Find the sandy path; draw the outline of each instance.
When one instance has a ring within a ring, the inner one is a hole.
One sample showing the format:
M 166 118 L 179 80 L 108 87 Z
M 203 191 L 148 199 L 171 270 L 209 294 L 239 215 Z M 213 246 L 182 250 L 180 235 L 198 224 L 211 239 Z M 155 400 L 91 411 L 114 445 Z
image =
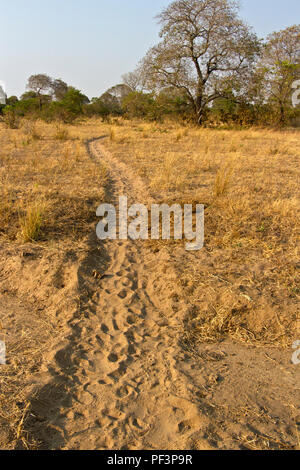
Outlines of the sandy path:
M 84 369 L 77 368 L 76 375 L 77 381 L 73 409 L 63 418 L 61 431 L 67 441 L 65 449 L 114 449 L 129 448 L 134 449 L 191 448 L 190 436 L 203 424 L 189 384 L 188 375 L 194 364 L 184 363 L 185 373 L 178 371 L 185 356 L 178 344 L 178 333 L 184 313 L 184 305 L 177 305 L 177 313 L 173 310 L 169 286 L 174 286 L 175 274 L 168 262 L 167 254 L 156 255 L 143 244 L 128 240 L 107 242 L 105 248 L 111 261 L 94 297 L 95 313 L 88 328 L 80 331 L 80 342 L 85 352 Z M 99 140 L 90 143 L 91 155 L 109 167 L 114 190 L 112 198 L 127 194 L 129 203 L 150 201 L 142 182 L 103 148 Z M 59 431 L 59 422 L 55 427 Z
M 27 432 L 46 449 L 187 449 L 290 448 L 299 442 L 296 426 L 299 400 L 299 369 L 291 364 L 291 352 L 236 344 L 229 340 L 219 344 L 200 344 L 197 350 L 186 349 L 182 340 L 187 309 L 173 264 L 167 252 L 162 247 L 157 254 L 146 242 L 118 241 L 100 242 L 92 232 L 87 256 L 74 266 L 73 255 L 62 265 L 61 282 L 77 285 L 78 304 L 73 310 L 74 290 L 70 290 L 70 308 L 64 309 L 67 325 L 45 358 L 44 369 L 34 378 L 39 390 L 31 398 L 31 417 L 26 423 Z M 132 170 L 109 153 L 99 139 L 88 143 L 90 157 L 107 166 L 111 184 L 108 202 L 116 203 L 119 196 L 127 195 L 129 204 L 138 202 L 148 204 L 151 200 L 141 180 Z M 93 279 L 93 270 L 100 273 L 100 279 Z

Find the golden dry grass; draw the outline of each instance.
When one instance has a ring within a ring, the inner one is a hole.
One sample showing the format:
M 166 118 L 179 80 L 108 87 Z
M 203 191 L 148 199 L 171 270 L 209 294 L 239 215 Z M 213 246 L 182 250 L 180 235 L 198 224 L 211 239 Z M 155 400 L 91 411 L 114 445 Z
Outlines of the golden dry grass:
M 107 141 L 108 148 L 121 160 L 132 166 L 146 181 L 154 198 L 161 202 L 204 203 L 206 208 L 206 226 L 205 249 L 195 254 L 184 254 L 173 244 L 168 244 L 170 251 L 175 258 L 191 311 L 187 324 L 187 337 L 194 342 L 221 340 L 229 336 L 242 341 L 287 345 L 300 333 L 297 323 L 299 316 L 299 179 L 300 132 L 296 130 L 279 131 L 267 129 L 231 130 L 217 130 L 182 127 L 173 123 L 163 125 L 121 121 L 120 125 L 115 124 L 113 140 Z
M 133 122 L 118 120 L 106 125 L 97 120 L 90 120 L 78 126 L 59 127 L 38 122 L 24 121 L 20 130 L 0 128 L 1 236 L 7 240 L 38 240 L 43 243 L 81 239 L 86 233 L 90 223 L 95 220 L 95 208 L 106 172 L 105 168 L 100 168 L 87 158 L 84 139 L 105 134 L 109 136 L 106 145 L 121 160 L 132 166 L 145 180 L 152 194 L 159 202 L 193 202 L 204 203 L 206 208 L 206 230 L 205 251 L 192 255 L 177 256 L 178 243 L 168 245 L 179 264 L 181 280 L 191 307 L 190 325 L 194 338 L 212 340 L 232 335 L 236 338 L 285 343 L 295 332 L 298 316 L 296 303 L 299 299 L 299 190 L 299 131 L 293 130 L 280 131 L 253 129 L 241 131 L 214 130 L 180 126 L 174 123 L 164 124 Z
M 1 246 L 0 293 L 0 339 L 5 339 L 5 331 L 9 330 L 7 341 L 9 352 L 9 364 L 0 367 L 0 444 L 8 448 L 34 448 L 38 445 L 24 432 L 24 425 L 29 416 L 25 385 L 28 385 L 28 377 L 36 371 L 48 346 L 59 334 L 58 320 L 50 311 L 43 306 L 43 302 L 27 301 L 28 296 L 39 296 L 38 286 L 44 289 L 43 297 L 55 277 L 59 277 L 56 272 L 62 259 L 66 261 L 68 250 L 82 248 L 85 240 L 89 238 L 97 222 L 95 213 L 97 207 L 104 199 L 107 175 L 105 168 L 91 160 L 87 152 L 85 141 L 100 134 L 98 122 L 90 121 L 84 125 L 59 127 L 54 125 L 24 120 L 19 130 L 8 129 L 0 124 L 0 242 Z M 46 266 L 37 278 L 32 272 L 32 279 L 27 279 L 31 287 L 27 295 L 20 293 L 25 280 L 21 277 L 23 262 L 18 261 L 14 264 L 14 259 L 22 260 L 22 253 L 33 253 L 33 259 L 40 259 Z M 7 279 L 7 274 L 3 274 L 3 269 L 9 262 L 16 271 L 17 284 L 12 292 L 3 291 L 3 280 Z M 7 311 L 7 301 L 13 314 Z M 48 269 L 51 277 L 47 280 Z M 39 254 L 35 255 L 35 250 L 39 250 Z
M 25 243 L 32 241 L 37 241 L 40 235 L 43 226 L 45 209 L 44 206 L 38 203 L 34 203 L 33 205 L 28 207 L 24 216 L 20 220 L 20 239 Z
M 9 336 L 1 336 L 1 330 L 9 324 L 9 316 L 12 315 L 8 312 L 1 316 L 0 333 L 0 338 L 7 342 L 9 353 L 8 365 L 0 367 L 0 423 L 1 427 L 0 438 L 0 445 L 6 449 L 12 449 L 16 447 L 26 449 L 33 449 L 37 448 L 37 442 L 30 437 L 24 428 L 24 424 L 29 416 L 29 402 L 26 385 L 28 388 L 29 376 L 32 382 L 32 375 L 36 372 L 49 343 L 55 340 L 57 332 L 46 315 L 41 316 L 31 310 L 24 309 L 19 306 L 19 302 L 11 298 L 10 307 L 14 313 L 13 328 L 10 328 Z M 3 312 L 3 308 L 1 308 L 1 315 Z
M 95 164 L 87 154 L 84 140 L 106 134 L 108 138 L 105 144 L 115 156 L 133 168 L 146 182 L 153 197 L 159 202 L 204 203 L 206 208 L 206 230 L 205 247 L 201 252 L 187 253 L 180 243 L 157 242 L 150 244 L 158 254 L 161 248 L 167 248 L 176 265 L 186 301 L 190 306 L 188 317 L 184 319 L 186 345 L 192 348 L 197 342 L 214 342 L 229 338 L 258 345 L 265 344 L 288 346 L 299 336 L 299 176 L 300 132 L 295 130 L 278 131 L 253 129 L 241 131 L 214 130 L 180 126 L 174 123 L 158 124 L 116 120 L 111 124 L 104 124 L 97 120 L 89 120 L 79 125 L 59 128 L 54 124 L 23 122 L 19 130 L 7 129 L 0 125 L 0 240 L 14 246 L 34 239 L 43 250 L 56 245 L 65 250 L 89 236 L 96 222 L 95 210 L 104 197 L 107 173 L 106 168 Z M 22 430 L 27 411 L 26 404 L 20 409 L 17 403 L 26 401 L 22 391 L 22 374 L 45 346 L 56 327 L 54 322 L 50 328 L 48 323 L 37 346 L 35 341 L 41 330 L 39 326 L 27 337 L 8 373 L 1 373 L 0 418 L 9 424 L 12 431 L 12 447 L 20 439 L 25 447 L 31 445 Z M 16 369 L 21 380 L 14 380 Z M 248 443 L 250 447 L 259 444 Z
M 0 235 L 7 240 L 15 240 L 20 239 L 26 242 L 32 240 L 48 241 L 79 238 L 86 235 L 87 227 L 95 218 L 95 207 L 101 198 L 102 184 L 106 177 L 106 169 L 98 166 L 87 157 L 85 145 L 85 140 L 99 134 L 96 124 L 92 121 L 84 126 L 59 127 L 39 122 L 24 121 L 20 130 L 13 130 L 0 127 L 0 214 L 1 218 L 0 227 Z

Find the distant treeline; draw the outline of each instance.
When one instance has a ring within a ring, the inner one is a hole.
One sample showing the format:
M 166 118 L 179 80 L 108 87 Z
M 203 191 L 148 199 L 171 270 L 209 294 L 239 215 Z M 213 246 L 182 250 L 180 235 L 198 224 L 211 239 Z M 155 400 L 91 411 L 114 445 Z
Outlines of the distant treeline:
M 24 116 L 39 117 L 47 121 L 58 120 L 69 123 L 81 117 L 100 116 L 104 121 L 116 116 L 161 121 L 167 117 L 207 126 L 232 125 L 244 126 L 249 125 L 300 125 L 299 93 L 300 87 L 300 25 L 294 25 L 282 31 L 273 33 L 264 40 L 259 40 L 254 32 L 239 18 L 237 4 L 228 0 L 175 0 L 158 16 L 161 27 L 161 41 L 150 50 L 134 72 L 124 75 L 122 83 L 112 87 L 99 97 L 90 100 L 80 91 L 59 79 L 54 79 L 44 74 L 33 75 L 29 78 L 25 92 L 19 100 L 16 96 L 8 97 L 6 106 L 0 106 L 2 117 L 8 126 L 16 127 L 20 118 Z

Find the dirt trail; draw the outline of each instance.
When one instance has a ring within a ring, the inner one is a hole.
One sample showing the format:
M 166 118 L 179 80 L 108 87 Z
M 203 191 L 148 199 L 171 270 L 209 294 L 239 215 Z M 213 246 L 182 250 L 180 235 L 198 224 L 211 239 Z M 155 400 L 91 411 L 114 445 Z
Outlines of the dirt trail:
M 191 448 L 190 436 L 202 427 L 205 421 L 199 412 L 188 373 L 194 366 L 192 361 L 185 361 L 184 353 L 180 347 L 178 333 L 181 329 L 186 306 L 177 302 L 175 308 L 171 297 L 176 288 L 176 276 L 169 262 L 167 253 L 154 254 L 144 243 L 129 241 L 106 241 L 105 250 L 109 259 L 97 289 L 88 303 L 93 306 L 88 322 L 74 318 L 69 323 L 73 331 L 67 345 L 54 355 L 55 383 L 47 387 L 37 396 L 33 406 L 34 414 L 45 416 L 45 408 L 41 404 L 53 394 L 55 406 L 46 413 L 47 427 L 38 426 L 34 435 L 42 440 L 45 448 L 88 449 L 129 449 Z M 106 164 L 110 172 L 112 187 L 111 202 L 120 195 L 127 195 L 129 204 L 150 200 L 140 179 L 104 149 L 99 139 L 89 143 L 90 156 Z M 70 391 L 68 400 L 58 400 L 59 384 L 67 381 Z M 184 362 L 185 372 L 181 373 L 179 365 Z M 98 266 L 95 261 L 91 261 L 89 268 Z M 68 365 L 71 377 L 67 377 Z
M 81 386 L 78 391 L 78 402 L 83 404 L 77 410 L 78 416 L 78 428 L 82 428 L 82 416 L 86 421 L 86 431 L 77 436 L 72 437 L 68 444 L 69 448 L 120 448 L 129 446 L 134 448 L 187 447 L 186 442 L 192 431 L 184 432 L 183 422 L 198 415 L 196 406 L 188 395 L 188 388 L 176 368 L 176 364 L 182 354 L 178 342 L 177 330 L 183 317 L 181 307 L 175 316 L 171 306 L 170 293 L 167 280 L 174 281 L 175 273 L 170 272 L 167 256 L 163 257 L 155 255 L 142 244 L 129 241 L 112 241 L 105 246 L 111 260 L 106 273 L 99 286 L 99 298 L 96 309 L 96 316 L 99 323 L 88 339 L 92 357 L 87 377 L 83 376 Z M 106 163 L 111 172 L 116 196 L 127 195 L 129 203 L 138 202 L 148 197 L 141 181 L 110 155 L 101 145 L 100 141 L 96 141 L 91 144 L 91 151 L 99 160 Z M 165 275 L 163 290 L 158 291 L 159 287 L 158 278 L 168 267 L 168 271 Z M 70 424 L 72 430 L 77 428 L 76 413 Z
M 157 255 L 145 242 L 115 241 L 106 242 L 99 258 L 99 242 L 93 234 L 89 256 L 80 268 L 78 275 L 81 287 L 80 312 L 75 313 L 69 323 L 70 333 L 65 343 L 49 353 L 52 380 L 39 391 L 32 403 L 32 420 L 27 426 L 33 436 L 42 442 L 42 447 L 50 449 L 180 449 L 241 448 L 241 441 L 236 437 L 247 429 L 250 434 L 277 433 L 273 441 L 282 443 L 281 435 L 294 425 L 280 401 L 292 399 L 297 383 L 295 369 L 284 370 L 283 363 L 288 363 L 288 357 L 280 353 L 268 359 L 265 352 L 230 344 L 204 345 L 197 358 L 182 346 L 183 322 L 188 308 L 182 299 L 175 272 L 167 252 L 162 249 Z M 142 182 L 127 166 L 119 162 L 106 150 L 99 139 L 89 143 L 90 156 L 108 167 L 111 181 L 110 202 L 115 202 L 119 195 L 127 195 L 129 204 L 134 202 L 149 203 L 150 199 Z M 270 425 L 262 425 L 259 409 L 266 405 L 266 393 L 270 412 L 287 417 L 279 425 L 273 416 Z M 93 269 L 100 272 L 100 278 L 91 290 L 88 279 Z M 256 403 L 257 409 L 250 404 L 251 399 Z M 242 411 L 233 413 L 233 407 Z M 272 394 L 268 388 L 273 384 Z

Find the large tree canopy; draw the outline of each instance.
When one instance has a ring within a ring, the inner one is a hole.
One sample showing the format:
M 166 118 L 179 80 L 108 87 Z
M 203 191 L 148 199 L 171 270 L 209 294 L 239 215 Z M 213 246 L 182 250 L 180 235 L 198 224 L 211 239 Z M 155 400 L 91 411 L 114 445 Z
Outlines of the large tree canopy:
M 154 90 L 160 90 L 169 86 L 184 90 L 193 106 L 199 125 L 203 122 L 205 110 L 213 100 L 235 90 L 241 92 L 243 82 L 242 77 L 248 73 L 259 49 L 259 43 L 255 34 L 238 17 L 238 8 L 236 3 L 228 0 L 175 0 L 158 16 L 161 26 L 161 42 L 150 50 L 140 65 L 147 88 Z
M 114 86 L 107 90 L 104 94 L 100 96 L 100 99 L 106 108 L 113 114 L 120 114 L 122 109 L 122 103 L 125 97 L 133 91 L 127 84 L 119 84 Z
M 28 80 L 27 89 L 30 91 L 35 92 L 37 97 L 39 101 L 39 106 L 41 110 L 42 107 L 43 95 L 51 92 L 52 88 L 52 78 L 45 74 L 38 74 L 36 75 L 32 75 Z

